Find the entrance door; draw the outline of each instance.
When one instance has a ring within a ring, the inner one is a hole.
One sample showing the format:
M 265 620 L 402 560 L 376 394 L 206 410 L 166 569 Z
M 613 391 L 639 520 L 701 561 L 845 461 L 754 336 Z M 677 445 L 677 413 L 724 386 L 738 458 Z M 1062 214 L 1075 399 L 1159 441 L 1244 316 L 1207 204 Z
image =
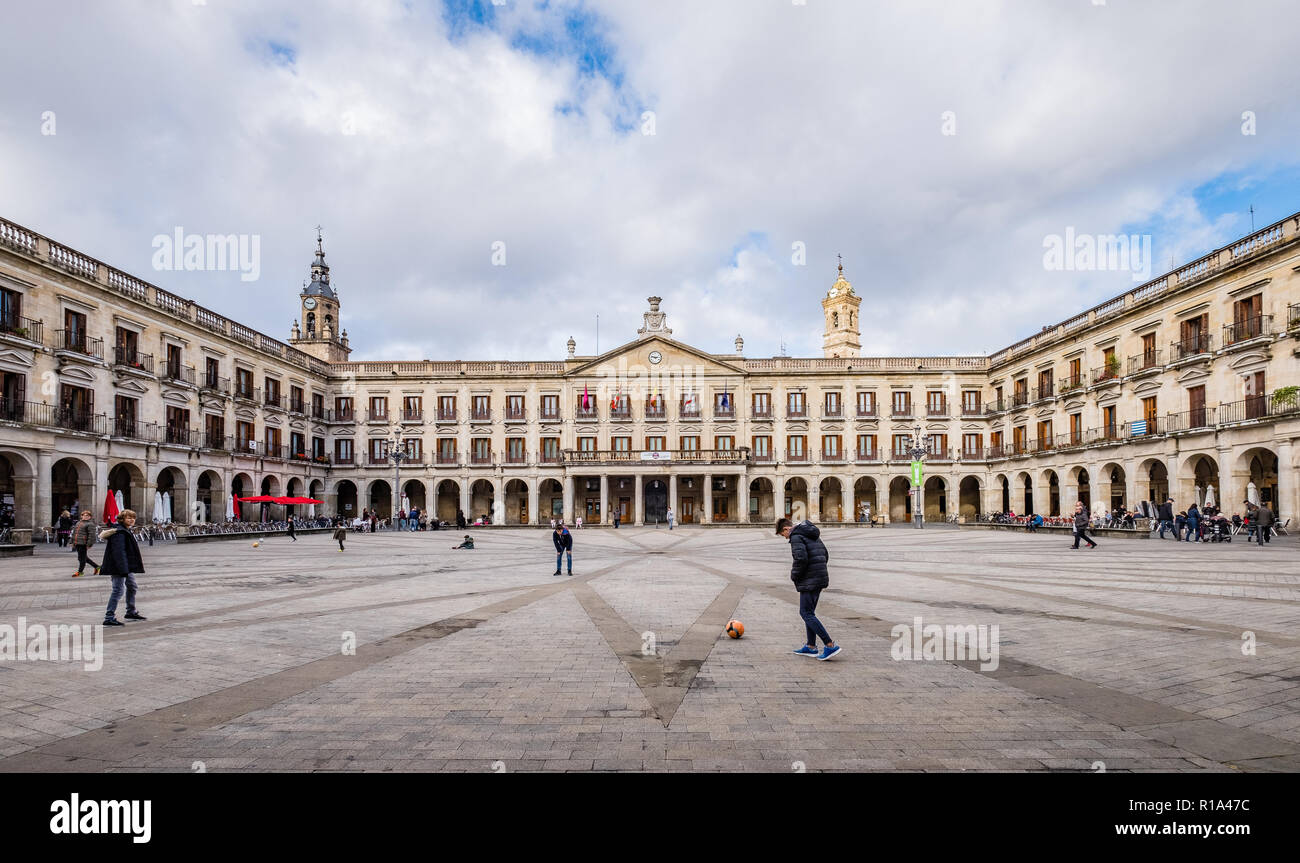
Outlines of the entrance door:
M 599 522 L 600 510 L 600 498 L 587 498 L 584 518 L 584 522 L 593 524 Z
M 680 523 L 685 524 L 689 524 L 694 522 L 694 510 L 695 502 L 693 497 L 684 497 L 681 502 L 681 512 Z
M 713 522 L 726 522 L 728 514 L 728 498 L 715 498 L 713 501 Z
M 644 491 L 644 522 L 649 523 L 661 523 L 666 521 L 667 500 L 668 496 L 666 483 L 660 480 L 654 480 L 647 484 Z
M 528 502 L 526 497 L 520 501 L 519 510 L 519 524 L 528 524 L 529 522 Z
M 619 513 L 620 523 L 625 524 L 629 522 L 631 510 L 631 499 L 627 497 L 620 497 L 617 504 Z

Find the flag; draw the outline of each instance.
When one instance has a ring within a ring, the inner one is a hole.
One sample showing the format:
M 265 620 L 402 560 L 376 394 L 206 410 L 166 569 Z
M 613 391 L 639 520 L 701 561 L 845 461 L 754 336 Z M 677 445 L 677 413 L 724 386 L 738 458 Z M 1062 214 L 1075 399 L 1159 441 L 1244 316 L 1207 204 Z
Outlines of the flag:
M 724 391 L 722 395 L 721 406 L 723 409 L 727 409 L 729 406 L 729 397 L 727 392 L 724 388 Z
M 584 383 L 583 410 L 590 410 L 590 401 L 588 389 L 587 385 Z

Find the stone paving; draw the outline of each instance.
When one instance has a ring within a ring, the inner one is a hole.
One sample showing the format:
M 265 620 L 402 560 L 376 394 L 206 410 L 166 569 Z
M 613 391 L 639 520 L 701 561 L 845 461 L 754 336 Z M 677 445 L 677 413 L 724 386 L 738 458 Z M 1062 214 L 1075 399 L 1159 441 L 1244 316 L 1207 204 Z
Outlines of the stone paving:
M 89 672 L 80 662 L 0 661 L 0 771 L 372 770 L 503 771 L 927 770 L 1081 771 L 1300 771 L 1300 541 L 1285 537 L 1266 547 L 1118 540 L 1075 552 L 1063 537 L 932 528 L 926 530 L 827 528 L 832 578 L 818 612 L 846 653 L 826 664 L 790 654 L 802 638 L 786 543 L 766 529 L 589 529 L 575 533 L 575 576 L 555 578 L 549 529 L 479 530 L 475 551 L 453 551 L 454 533 L 352 535 L 343 554 L 327 537 L 145 547 L 139 607 L 150 620 L 106 631 L 103 668 Z M 107 578 L 72 579 L 73 554 L 43 545 L 33 558 L 0 560 L 0 625 L 96 623 L 108 595 Z M 967 659 L 895 660 L 893 627 L 919 617 L 928 625 L 999 626 L 998 667 Z M 734 614 L 747 624 L 743 640 L 727 639 L 722 626 Z

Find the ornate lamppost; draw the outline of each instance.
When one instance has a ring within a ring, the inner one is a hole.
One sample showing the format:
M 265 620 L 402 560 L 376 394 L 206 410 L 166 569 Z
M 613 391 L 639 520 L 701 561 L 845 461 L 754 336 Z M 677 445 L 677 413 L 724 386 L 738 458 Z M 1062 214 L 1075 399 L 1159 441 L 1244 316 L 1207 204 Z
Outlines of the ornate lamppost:
M 924 522 L 921 506 L 922 500 L 923 464 L 932 437 L 927 435 L 923 436 L 921 427 L 918 423 L 913 429 L 913 443 L 908 453 L 911 458 L 911 486 L 913 523 L 915 529 L 922 529 Z
M 395 427 L 392 431 L 393 437 L 385 441 L 386 456 L 393 461 L 395 468 L 394 503 L 389 520 L 395 528 L 397 515 L 400 509 L 401 486 L 400 481 L 400 466 L 402 461 L 412 457 L 412 454 L 407 451 L 400 438 L 400 429 Z

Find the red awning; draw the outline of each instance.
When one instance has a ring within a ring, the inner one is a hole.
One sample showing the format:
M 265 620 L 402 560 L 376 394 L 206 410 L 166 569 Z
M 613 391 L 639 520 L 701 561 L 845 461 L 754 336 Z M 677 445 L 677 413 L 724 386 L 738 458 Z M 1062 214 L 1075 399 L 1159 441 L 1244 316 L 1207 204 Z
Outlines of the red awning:
M 281 499 L 270 496 L 260 495 L 261 496 L 243 497 L 237 497 L 234 499 L 238 502 L 267 503 L 280 503 Z
M 303 505 L 322 504 L 323 501 L 305 497 L 280 497 L 273 499 L 275 503 L 285 505 Z

